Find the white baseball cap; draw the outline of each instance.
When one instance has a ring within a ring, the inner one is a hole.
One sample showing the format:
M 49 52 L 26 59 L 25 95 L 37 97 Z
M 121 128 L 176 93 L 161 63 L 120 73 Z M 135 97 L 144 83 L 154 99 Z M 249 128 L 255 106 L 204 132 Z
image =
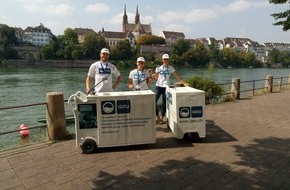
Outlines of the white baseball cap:
M 139 62 L 145 62 L 145 61 L 144 57 L 138 57 L 137 62 L 141 61 Z
M 103 48 L 101 51 L 101 53 L 106 53 L 110 54 L 109 50 L 107 48 Z
M 164 54 L 162 57 L 162 59 L 169 59 L 169 55 L 168 54 Z

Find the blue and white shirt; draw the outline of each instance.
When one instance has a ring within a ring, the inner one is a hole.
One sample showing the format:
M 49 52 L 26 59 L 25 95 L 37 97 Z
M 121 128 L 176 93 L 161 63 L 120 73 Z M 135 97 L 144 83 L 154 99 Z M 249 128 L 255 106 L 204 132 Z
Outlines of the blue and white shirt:
M 139 85 L 141 91 L 142 90 L 147 90 L 148 88 L 148 86 L 146 82 L 146 79 L 150 77 L 149 73 L 147 69 L 143 69 L 142 71 L 137 71 L 139 70 L 136 69 L 132 70 L 129 74 L 129 79 L 132 79 L 133 83 L 134 86 Z
M 168 84 L 169 86 L 169 78 L 171 73 L 175 72 L 175 70 L 173 66 L 169 65 L 166 67 L 163 66 L 165 65 L 161 65 L 156 68 L 155 72 L 158 73 L 158 79 L 156 83 L 156 86 L 160 87 L 164 87 L 165 88 Z

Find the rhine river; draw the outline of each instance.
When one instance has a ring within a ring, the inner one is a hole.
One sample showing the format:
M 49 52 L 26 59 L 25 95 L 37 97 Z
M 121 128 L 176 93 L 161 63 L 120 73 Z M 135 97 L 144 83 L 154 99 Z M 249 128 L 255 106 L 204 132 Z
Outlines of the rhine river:
M 88 70 L 88 68 L 35 68 L 13 67 L 12 68 L 0 67 L 0 107 L 15 106 L 38 103 L 44 103 L 46 100 L 46 94 L 49 92 L 63 92 L 65 100 L 78 91 L 85 91 L 85 81 Z M 36 120 L 40 118 L 45 118 L 45 106 L 34 106 L 32 107 L 0 110 L 0 133 L 13 130 L 17 130 L 22 123 L 25 123 L 28 127 L 41 124 Z M 274 78 L 279 77 L 288 77 L 290 73 L 290 68 L 285 69 L 279 68 L 272 69 L 262 68 L 257 69 L 214 69 L 212 76 L 216 83 L 230 83 L 233 78 L 240 78 L 241 82 L 253 80 L 265 79 L 267 75 L 273 75 Z M 12 133 L 10 134 L 0 135 L 0 149 L 14 147 L 19 145 L 25 143 L 21 138 L 19 133 Z M 209 76 L 208 69 L 195 69 L 175 68 L 184 80 L 191 76 Z M 115 91 L 128 91 L 127 80 L 129 73 L 131 69 L 119 68 L 122 76 L 122 81 Z M 29 142 L 36 142 L 43 141 L 43 137 L 44 129 L 34 129 L 30 131 Z M 72 133 L 74 133 L 74 124 L 68 125 L 68 130 Z M 67 115 L 72 114 L 68 106 L 66 107 Z M 173 76 L 171 76 L 171 83 L 177 82 Z M 154 89 L 154 81 L 149 88 Z

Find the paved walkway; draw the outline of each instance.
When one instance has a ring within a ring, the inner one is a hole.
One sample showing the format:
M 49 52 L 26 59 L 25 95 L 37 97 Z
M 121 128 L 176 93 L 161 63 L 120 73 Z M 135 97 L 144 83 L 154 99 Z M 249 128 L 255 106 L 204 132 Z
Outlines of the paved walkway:
M 87 155 L 81 154 L 81 150 L 76 148 L 74 140 L 66 141 L 50 144 L 39 144 L 35 146 L 31 146 L 14 151 L 0 152 L 0 189 L 15 189 L 19 190 L 30 189 L 66 189 L 70 190 L 103 189 L 126 189 L 147 190 L 164 189 L 169 190 L 211 189 L 290 189 L 290 91 L 268 94 L 216 105 L 206 106 L 206 117 L 207 137 L 200 142 L 192 142 L 188 140 L 177 140 L 166 125 L 157 125 L 157 144 L 114 148 L 106 148 L 95 154 Z

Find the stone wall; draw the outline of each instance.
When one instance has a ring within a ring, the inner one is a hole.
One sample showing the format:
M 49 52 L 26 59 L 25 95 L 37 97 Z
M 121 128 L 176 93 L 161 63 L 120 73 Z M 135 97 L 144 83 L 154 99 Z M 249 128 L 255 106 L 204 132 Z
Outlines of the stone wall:
M 92 63 L 96 61 L 97 60 L 14 60 L 10 59 L 8 60 L 1 60 L 0 65 L 0 66 L 9 67 L 24 67 L 28 66 L 47 67 L 51 67 L 70 68 L 81 68 L 83 67 L 88 68 Z

